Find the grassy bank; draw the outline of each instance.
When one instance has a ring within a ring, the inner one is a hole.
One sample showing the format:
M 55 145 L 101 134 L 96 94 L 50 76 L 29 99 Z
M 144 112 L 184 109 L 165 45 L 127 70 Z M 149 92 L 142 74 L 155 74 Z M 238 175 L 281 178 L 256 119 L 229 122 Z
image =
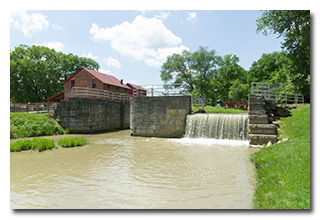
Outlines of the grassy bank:
M 248 112 L 243 110 L 231 108 L 226 109 L 222 107 L 209 106 L 205 106 L 204 109 L 206 112 L 215 113 L 246 113 Z M 201 108 L 199 107 L 192 106 L 192 111 L 194 111 L 194 112 L 199 110 Z
M 51 119 L 44 114 L 26 113 L 10 113 L 10 138 L 29 137 L 58 134 L 62 134 L 64 133 L 64 129 L 52 119 Z
M 310 209 L 310 105 L 305 105 L 292 110 L 292 117 L 285 118 L 281 118 L 282 123 L 278 133 L 281 138 L 290 138 L 290 140 L 262 149 L 251 157 L 257 169 L 256 172 L 257 186 L 254 198 L 254 208 L 259 209 Z
M 10 151 L 13 152 L 17 152 L 31 150 L 37 150 L 41 152 L 45 150 L 50 150 L 57 147 L 55 144 L 53 139 L 39 138 L 38 136 L 37 138 L 21 140 L 18 140 L 10 144 Z M 73 138 L 64 138 L 59 140 L 58 143 L 60 146 L 64 148 L 69 147 L 83 146 L 83 145 L 87 144 L 87 140 L 83 138 L 79 138 L 75 137 Z
M 86 144 L 87 143 L 86 139 L 82 138 L 64 138 L 58 141 L 59 145 L 65 148 L 73 147 L 78 146 L 82 146 Z

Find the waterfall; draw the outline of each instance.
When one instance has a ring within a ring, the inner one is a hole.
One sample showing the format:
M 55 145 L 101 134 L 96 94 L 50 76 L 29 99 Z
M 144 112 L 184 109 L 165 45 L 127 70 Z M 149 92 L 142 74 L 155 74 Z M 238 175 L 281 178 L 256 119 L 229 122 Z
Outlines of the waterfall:
M 218 139 L 241 140 L 248 140 L 248 114 L 203 114 L 199 113 L 197 114 L 191 114 L 187 115 L 185 135 L 186 138 L 211 138 Z

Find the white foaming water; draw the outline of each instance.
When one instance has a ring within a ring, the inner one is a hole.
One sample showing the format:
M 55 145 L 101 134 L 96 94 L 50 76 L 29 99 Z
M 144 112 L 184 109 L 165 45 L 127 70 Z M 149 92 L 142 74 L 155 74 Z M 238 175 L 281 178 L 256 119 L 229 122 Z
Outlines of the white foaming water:
M 248 141 L 248 114 L 191 114 L 187 116 L 185 138 L 205 138 L 209 139 L 211 138 L 218 139 L 237 140 Z

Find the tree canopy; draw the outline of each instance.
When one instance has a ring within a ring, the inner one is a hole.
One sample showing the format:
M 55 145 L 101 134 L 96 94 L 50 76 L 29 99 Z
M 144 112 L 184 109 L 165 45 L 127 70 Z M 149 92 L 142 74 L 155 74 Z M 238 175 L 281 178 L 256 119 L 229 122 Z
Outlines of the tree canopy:
M 99 70 L 99 64 L 95 61 L 89 58 L 79 57 L 70 53 L 71 54 L 64 54 L 61 52 L 57 52 L 53 49 L 41 46 L 33 46 L 29 47 L 25 45 L 20 45 L 10 52 L 10 99 L 14 102 L 43 102 L 47 98 L 63 90 L 63 86 L 62 84 L 67 78 L 69 76 L 73 74 L 82 67 L 86 67 L 90 69 Z
M 299 93 L 305 96 L 308 102 L 310 98 L 310 10 L 270 10 L 268 11 L 264 11 L 262 16 L 257 21 L 257 31 L 266 35 L 271 32 L 279 37 L 283 37 L 282 47 L 288 54 L 292 62 L 292 71 L 288 72 L 292 91 L 294 93 Z
M 163 65 L 161 69 L 161 79 L 167 83 L 170 81 L 174 83 L 184 83 L 185 89 L 188 92 L 197 95 L 205 95 L 208 101 L 213 104 L 222 103 L 225 101 L 229 100 L 229 91 L 233 81 L 237 80 L 237 82 L 246 83 L 246 72 L 242 67 L 238 65 L 239 58 L 234 55 L 227 55 L 223 57 L 216 55 L 216 51 L 203 47 L 199 47 L 198 51 L 192 52 L 188 51 L 184 51 L 180 54 L 174 54 L 168 57 L 166 62 Z M 248 92 L 246 92 L 245 97 L 247 97 Z
M 186 90 L 192 94 L 201 95 L 206 95 L 207 99 L 212 105 L 218 103 L 222 104 L 226 101 L 236 101 L 247 100 L 250 89 L 251 82 L 270 82 L 268 83 L 283 82 L 286 86 L 279 88 L 283 92 L 304 95 L 306 103 L 310 101 L 310 11 L 270 10 L 272 11 L 264 11 L 262 16 L 257 21 L 257 32 L 261 32 L 266 35 L 271 33 L 283 38 L 282 47 L 283 51 L 263 54 L 259 60 L 253 62 L 248 72 L 238 64 L 240 58 L 235 55 L 226 55 L 223 57 L 216 55 L 216 51 L 201 46 L 196 52 L 185 51 L 180 54 L 174 54 L 168 57 L 161 69 L 161 79 L 165 82 L 186 83 Z

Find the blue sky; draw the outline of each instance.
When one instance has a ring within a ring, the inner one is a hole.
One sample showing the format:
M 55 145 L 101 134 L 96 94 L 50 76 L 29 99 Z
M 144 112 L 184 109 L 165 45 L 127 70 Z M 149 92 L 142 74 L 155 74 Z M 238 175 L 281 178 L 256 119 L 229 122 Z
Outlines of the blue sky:
M 275 35 L 264 36 L 256 31 L 256 19 L 262 15 L 262 11 L 254 10 L 241 10 L 237 11 L 217 10 L 148 10 L 144 11 L 138 10 L 42 10 L 35 11 L 29 10 L 17 11 L 13 10 L 10 14 L 10 46 L 11 50 L 20 44 L 48 46 L 64 53 L 72 53 L 76 55 L 93 58 L 100 64 L 100 71 L 114 76 L 125 81 L 142 85 L 155 84 L 161 84 L 160 74 L 161 64 L 166 61 L 166 56 L 175 53 L 179 53 L 185 49 L 192 51 L 198 50 L 199 46 L 204 46 L 216 51 L 218 55 L 234 54 L 240 58 L 240 65 L 248 70 L 253 62 L 259 59 L 263 53 L 269 53 L 275 51 L 281 51 L 281 39 L 277 39 Z

